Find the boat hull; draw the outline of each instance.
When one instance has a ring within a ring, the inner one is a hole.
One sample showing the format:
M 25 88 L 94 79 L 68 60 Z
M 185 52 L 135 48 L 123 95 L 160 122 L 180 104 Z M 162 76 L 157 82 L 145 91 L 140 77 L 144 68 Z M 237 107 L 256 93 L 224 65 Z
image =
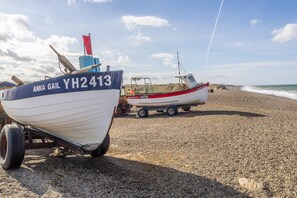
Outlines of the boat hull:
M 96 149 L 103 141 L 110 127 L 112 121 L 114 110 L 118 103 L 122 79 L 122 71 L 115 71 L 117 72 L 88 73 L 77 75 L 70 75 L 42 81 L 8 90 L 4 94 L 1 101 L 3 108 L 8 115 L 15 120 L 21 123 L 41 130 L 79 146 L 88 151 Z M 24 92 L 29 91 L 29 93 Z
M 163 106 L 180 105 L 193 105 L 206 102 L 208 97 L 208 88 L 209 84 L 207 83 L 205 84 L 196 86 L 194 88 L 176 92 L 163 93 L 149 94 L 141 94 L 133 96 L 127 96 L 127 100 L 130 105 L 132 105 L 140 107 L 159 107 Z

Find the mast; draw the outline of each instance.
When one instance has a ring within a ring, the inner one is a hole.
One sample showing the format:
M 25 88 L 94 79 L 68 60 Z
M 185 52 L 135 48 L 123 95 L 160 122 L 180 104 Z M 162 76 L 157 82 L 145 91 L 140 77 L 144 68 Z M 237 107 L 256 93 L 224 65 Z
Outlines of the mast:
M 180 67 L 179 54 L 177 50 L 177 54 L 178 68 L 178 73 L 180 76 Z
M 86 52 L 84 40 L 82 44 L 83 44 L 84 54 L 84 56 L 86 56 Z
M 179 57 L 179 53 L 177 50 L 177 54 L 178 68 L 179 82 L 179 84 L 182 84 L 182 81 L 180 75 L 181 71 L 180 73 L 180 64 Z
M 90 42 L 91 52 L 92 50 L 91 37 L 90 33 L 88 33 L 90 41 Z M 92 58 L 93 56 L 93 51 L 92 53 Z

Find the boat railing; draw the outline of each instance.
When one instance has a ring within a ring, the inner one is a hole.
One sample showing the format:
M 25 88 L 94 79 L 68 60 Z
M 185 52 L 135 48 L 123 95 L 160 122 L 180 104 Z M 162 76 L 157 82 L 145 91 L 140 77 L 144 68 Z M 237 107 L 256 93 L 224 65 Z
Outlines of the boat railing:
M 143 93 L 152 93 L 154 92 L 154 88 L 152 84 L 151 79 L 148 77 L 131 77 L 130 81 L 131 85 L 131 87 L 130 91 L 131 95 Z M 136 83 L 139 81 L 144 81 L 140 84 Z

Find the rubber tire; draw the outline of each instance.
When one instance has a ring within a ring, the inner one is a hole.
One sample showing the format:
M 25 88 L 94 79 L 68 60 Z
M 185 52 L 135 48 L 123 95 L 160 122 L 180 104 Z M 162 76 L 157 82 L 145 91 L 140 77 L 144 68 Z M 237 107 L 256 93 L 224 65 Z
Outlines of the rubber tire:
M 145 108 L 140 108 L 137 113 L 138 115 L 138 117 L 143 118 L 148 117 L 148 110 Z
M 168 107 L 166 111 L 168 116 L 173 116 L 178 114 L 178 110 L 176 106 L 172 106 Z
M 15 124 L 8 124 L 3 127 L 3 128 L 0 134 L 0 164 L 4 170 L 19 168 L 21 165 L 23 161 L 25 153 L 25 140 L 23 130 Z
M 156 110 L 156 112 L 161 113 L 165 112 L 163 111 L 165 110 Z
M 98 148 L 90 152 L 90 153 L 92 157 L 100 157 L 106 154 L 109 149 L 110 145 L 110 136 L 108 132 L 102 143 Z
M 184 111 L 190 111 L 191 107 L 192 106 L 186 106 L 181 109 Z

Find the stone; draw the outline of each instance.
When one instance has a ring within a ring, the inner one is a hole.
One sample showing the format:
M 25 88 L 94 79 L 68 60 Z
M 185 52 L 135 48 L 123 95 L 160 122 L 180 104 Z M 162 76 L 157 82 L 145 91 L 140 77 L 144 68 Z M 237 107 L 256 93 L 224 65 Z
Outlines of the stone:
M 254 191 L 263 190 L 263 186 L 264 188 L 263 184 L 250 179 L 244 178 L 239 178 L 238 183 L 239 181 L 240 186 L 250 191 Z

